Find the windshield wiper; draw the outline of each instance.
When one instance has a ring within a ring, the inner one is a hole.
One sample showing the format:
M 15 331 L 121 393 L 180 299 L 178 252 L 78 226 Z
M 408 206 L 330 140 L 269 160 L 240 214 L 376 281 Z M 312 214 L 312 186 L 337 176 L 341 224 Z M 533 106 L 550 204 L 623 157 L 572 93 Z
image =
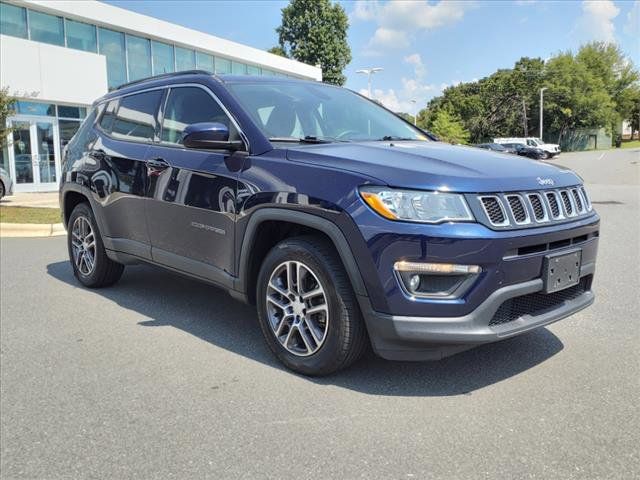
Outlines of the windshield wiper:
M 313 144 L 326 143 L 330 143 L 338 140 L 328 137 L 306 136 L 304 137 L 270 137 L 269 140 L 276 142 L 284 142 L 307 143 Z
M 377 141 L 406 141 L 417 140 L 414 138 L 401 137 L 397 136 L 388 135 L 383 137 L 376 140 Z

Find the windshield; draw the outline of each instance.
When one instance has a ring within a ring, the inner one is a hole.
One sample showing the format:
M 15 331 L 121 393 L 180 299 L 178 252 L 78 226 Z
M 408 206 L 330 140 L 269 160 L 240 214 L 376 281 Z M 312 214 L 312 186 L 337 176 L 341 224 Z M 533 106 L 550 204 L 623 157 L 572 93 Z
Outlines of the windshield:
M 319 83 L 243 83 L 229 84 L 229 88 L 265 135 L 269 139 L 284 140 L 313 139 L 331 141 L 402 140 L 428 140 L 424 134 L 380 106 L 348 90 Z

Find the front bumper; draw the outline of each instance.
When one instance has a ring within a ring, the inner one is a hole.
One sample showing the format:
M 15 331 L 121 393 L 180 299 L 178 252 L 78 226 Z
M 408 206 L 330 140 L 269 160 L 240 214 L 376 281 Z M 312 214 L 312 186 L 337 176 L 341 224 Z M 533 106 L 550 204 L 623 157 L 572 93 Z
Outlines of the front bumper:
M 431 226 L 394 223 L 392 232 L 388 221 L 379 220 L 362 212 L 360 225 L 376 274 L 364 276 L 370 296 L 359 301 L 374 349 L 383 358 L 403 360 L 439 359 L 480 344 L 507 338 L 564 318 L 590 305 L 594 300 L 591 284 L 594 273 L 599 237 L 599 218 L 596 213 L 569 223 L 517 230 L 495 231 L 478 224 L 444 224 Z M 394 263 L 399 260 L 481 266 L 482 271 L 469 289 L 458 298 L 422 298 L 409 296 L 393 273 Z M 577 249 L 582 251 L 581 280 L 582 290 L 569 297 L 548 305 L 542 291 L 545 256 Z M 496 321 L 496 315 L 509 299 L 520 306 L 519 314 L 507 320 Z M 543 303 L 542 308 L 529 309 L 526 301 L 533 296 Z M 379 295 L 372 295 L 371 283 L 377 280 Z
M 543 290 L 543 282 L 540 278 L 518 284 L 506 286 L 495 291 L 477 308 L 469 314 L 457 317 L 414 317 L 383 314 L 369 310 L 364 313 L 374 349 L 379 356 L 392 360 L 437 360 L 480 344 L 493 342 L 520 334 L 565 318 L 585 308 L 594 302 L 595 297 L 591 287 L 591 282 L 595 269 L 595 262 L 581 267 L 581 290 L 574 289 L 575 295 L 558 296 L 558 301 L 546 308 L 516 316 L 509 321 L 492 325 L 500 308 L 511 299 L 525 298 Z M 557 293 L 562 295 L 563 291 Z

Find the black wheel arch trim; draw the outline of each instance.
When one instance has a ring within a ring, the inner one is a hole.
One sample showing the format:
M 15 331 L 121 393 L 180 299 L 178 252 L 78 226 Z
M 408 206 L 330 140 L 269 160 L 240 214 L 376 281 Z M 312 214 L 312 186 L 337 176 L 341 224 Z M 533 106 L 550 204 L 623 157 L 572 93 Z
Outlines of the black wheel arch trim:
M 255 242 L 258 228 L 264 221 L 284 221 L 316 229 L 326 234 L 333 243 L 340 257 L 349 277 L 355 293 L 360 297 L 368 297 L 368 295 L 363 278 L 352 251 L 351 247 L 342 231 L 336 224 L 325 218 L 311 213 L 281 208 L 273 208 L 265 207 L 254 212 L 249 219 L 242 239 L 238 275 L 234 289 L 242 295 L 247 295 L 249 280 L 248 276 L 249 270 L 250 251 Z

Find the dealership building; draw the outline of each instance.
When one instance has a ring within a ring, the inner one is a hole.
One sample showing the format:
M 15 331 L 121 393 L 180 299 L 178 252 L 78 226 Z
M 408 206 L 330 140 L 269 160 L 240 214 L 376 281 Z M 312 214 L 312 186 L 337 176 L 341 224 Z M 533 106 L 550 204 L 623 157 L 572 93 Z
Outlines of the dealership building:
M 50 191 L 57 190 L 60 176 L 62 147 L 75 133 L 93 101 L 121 84 L 154 75 L 184 70 L 198 69 L 223 74 L 282 76 L 321 81 L 321 69 L 244 45 L 96 1 L 74 1 L 0 0 L 0 86 L 19 99 L 13 108 L 16 113 L 6 120 L 13 129 L 0 153 L 1 166 L 8 171 L 14 182 L 16 192 Z

